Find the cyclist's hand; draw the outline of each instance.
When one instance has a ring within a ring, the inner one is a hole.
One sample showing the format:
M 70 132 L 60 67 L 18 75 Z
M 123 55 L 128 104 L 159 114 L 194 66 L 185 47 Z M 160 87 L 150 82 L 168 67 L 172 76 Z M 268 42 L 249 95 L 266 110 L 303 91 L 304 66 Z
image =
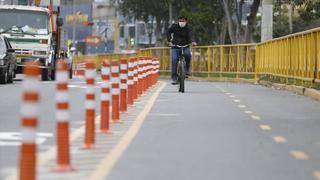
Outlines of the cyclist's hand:
M 169 45 L 169 47 L 173 47 L 174 45 L 170 40 Z
M 192 42 L 192 46 L 197 46 L 197 43 L 196 42 Z

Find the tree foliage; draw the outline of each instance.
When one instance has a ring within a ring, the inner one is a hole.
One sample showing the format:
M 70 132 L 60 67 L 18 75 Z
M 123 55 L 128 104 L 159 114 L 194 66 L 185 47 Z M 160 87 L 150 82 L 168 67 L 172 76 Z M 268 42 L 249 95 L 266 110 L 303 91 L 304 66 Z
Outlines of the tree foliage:
M 173 16 L 175 18 L 179 15 L 185 15 L 187 16 L 192 27 L 195 39 L 198 43 L 203 45 L 218 42 L 220 27 L 222 23 L 223 13 L 219 3 L 215 0 L 200 0 L 196 1 L 192 0 L 125 0 L 120 5 L 121 9 L 125 15 L 131 15 L 138 19 L 147 21 L 149 17 L 155 17 L 157 25 L 156 30 L 157 40 L 164 43 L 165 37 L 165 32 L 169 25 L 169 3 L 172 2 Z
M 193 29 L 195 39 L 200 45 L 234 43 L 243 43 L 258 42 L 260 39 L 260 30 L 259 21 L 261 21 L 260 17 L 256 17 L 262 0 L 254 0 L 250 1 L 242 0 L 158 0 L 123 0 L 120 7 L 124 14 L 133 16 L 137 19 L 147 22 L 153 17 L 156 21 L 155 30 L 158 44 L 165 42 L 165 33 L 169 26 L 169 4 L 172 3 L 173 15 L 174 19 L 179 15 L 186 15 Z M 289 27 L 292 23 L 293 28 L 293 32 L 295 32 L 320 26 L 320 0 L 274 0 L 274 38 L 292 33 Z M 293 10 L 292 21 L 289 20 L 287 4 L 290 4 Z M 249 11 L 245 11 L 245 6 L 249 6 Z
M 273 33 L 275 38 L 279 37 L 293 33 L 303 31 L 308 29 L 315 28 L 320 26 L 320 1 L 306 0 L 292 0 L 284 1 L 276 0 L 274 3 L 274 26 Z M 289 14 L 289 8 L 292 8 L 292 15 Z M 290 23 L 292 24 L 292 33 L 290 30 Z M 290 20 L 289 16 L 292 16 L 292 23 Z

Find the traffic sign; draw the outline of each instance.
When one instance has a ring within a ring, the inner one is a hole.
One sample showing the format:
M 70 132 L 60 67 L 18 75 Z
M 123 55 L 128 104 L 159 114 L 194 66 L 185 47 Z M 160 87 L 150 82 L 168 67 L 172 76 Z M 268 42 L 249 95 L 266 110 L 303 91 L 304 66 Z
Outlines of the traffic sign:
M 101 37 L 97 36 L 87 36 L 85 39 L 85 43 L 88 45 L 97 45 L 101 43 L 102 41 Z

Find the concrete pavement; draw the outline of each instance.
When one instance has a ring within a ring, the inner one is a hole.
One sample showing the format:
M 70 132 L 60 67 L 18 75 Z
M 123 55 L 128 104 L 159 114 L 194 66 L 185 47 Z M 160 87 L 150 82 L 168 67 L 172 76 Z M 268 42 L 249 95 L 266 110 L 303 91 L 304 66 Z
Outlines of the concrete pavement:
M 20 75 L 14 83 L 15 84 L 1 85 L 0 88 L 0 101 L 1 99 L 0 107 L 0 179 L 4 179 L 5 176 L 16 172 L 15 168 L 17 167 L 19 151 L 19 142 L 21 138 L 20 131 L 21 131 L 20 126 L 21 125 L 20 116 L 21 90 L 22 78 Z M 56 124 L 55 115 L 55 82 L 50 81 L 46 82 L 41 82 L 40 103 L 40 108 L 39 125 L 37 130 L 38 134 L 38 140 L 40 140 L 41 145 L 38 146 L 38 151 L 42 152 L 46 151 L 54 145 L 55 145 L 55 128 Z M 70 103 L 70 123 L 71 129 L 76 129 L 80 127 L 84 124 L 84 104 L 85 98 L 84 79 L 74 79 L 70 81 L 69 89 Z M 99 92 L 97 89 L 97 95 Z

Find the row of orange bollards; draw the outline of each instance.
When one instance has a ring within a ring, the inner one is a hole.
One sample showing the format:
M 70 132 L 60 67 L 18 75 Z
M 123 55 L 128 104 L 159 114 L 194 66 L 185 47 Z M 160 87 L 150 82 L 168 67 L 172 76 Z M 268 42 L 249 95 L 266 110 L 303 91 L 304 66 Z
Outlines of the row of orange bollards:
M 139 57 L 141 58 L 120 59 L 120 61 L 114 60 L 103 60 L 101 68 L 100 117 L 100 125 L 99 132 L 108 134 L 111 132 L 110 127 L 110 120 L 114 123 L 120 122 L 120 112 L 127 112 L 128 107 L 132 106 L 137 99 L 158 81 L 159 63 L 159 59 L 148 57 Z M 21 109 L 22 121 L 22 142 L 20 154 L 20 180 L 32 180 L 36 179 L 36 156 L 37 152 L 36 139 L 36 130 L 38 123 L 38 119 L 39 103 L 40 99 L 39 92 L 40 85 L 39 80 L 40 71 L 39 66 L 33 63 L 28 63 L 24 69 L 25 79 L 22 85 L 22 99 L 23 101 Z M 56 145 L 57 149 L 56 166 L 53 171 L 69 171 L 74 169 L 71 165 L 69 138 L 69 108 L 68 85 L 68 69 L 65 61 L 61 60 L 57 63 L 56 78 L 56 118 L 57 122 L 56 129 Z M 94 61 L 87 61 L 85 64 L 85 70 L 84 74 L 87 86 L 86 89 L 85 133 L 83 149 L 90 149 L 94 147 L 95 141 L 95 115 L 96 113 L 95 92 L 96 69 Z

